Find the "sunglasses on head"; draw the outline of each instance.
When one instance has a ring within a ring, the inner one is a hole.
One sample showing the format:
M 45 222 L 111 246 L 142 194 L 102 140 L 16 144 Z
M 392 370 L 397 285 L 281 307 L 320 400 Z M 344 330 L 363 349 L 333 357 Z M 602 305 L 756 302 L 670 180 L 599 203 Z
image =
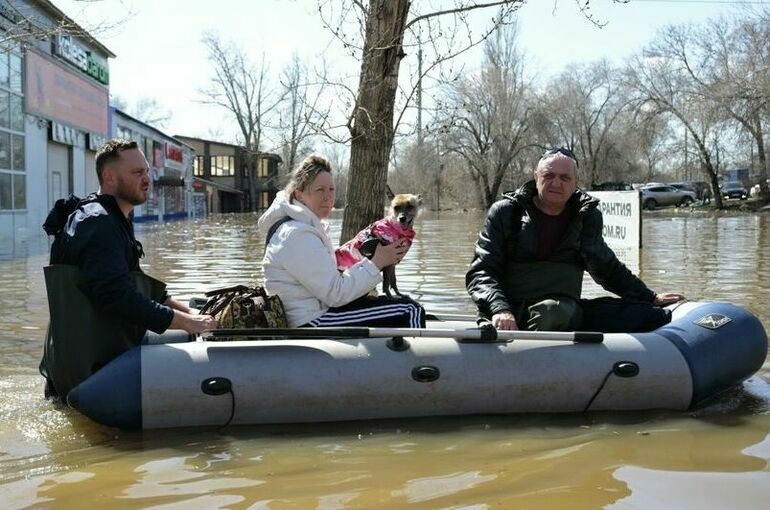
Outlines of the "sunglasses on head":
M 548 149 L 544 152 L 542 158 L 551 155 L 558 154 L 556 153 L 562 154 L 572 159 L 575 163 L 578 168 L 579 164 L 577 158 L 573 152 L 569 149 L 565 147 L 556 147 Z

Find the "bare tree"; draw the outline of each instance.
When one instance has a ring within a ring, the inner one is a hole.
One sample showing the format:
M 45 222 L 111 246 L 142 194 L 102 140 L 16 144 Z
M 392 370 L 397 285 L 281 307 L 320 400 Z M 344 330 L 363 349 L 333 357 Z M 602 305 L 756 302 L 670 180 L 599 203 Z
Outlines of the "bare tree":
M 479 191 L 480 207 L 487 208 L 498 199 L 500 188 L 504 178 L 510 171 L 512 163 L 527 146 L 533 108 L 529 94 L 529 84 L 525 77 L 522 55 L 516 44 L 517 31 L 514 24 L 498 31 L 486 41 L 482 69 L 478 75 L 467 77 L 456 82 L 451 86 L 444 122 L 446 133 L 443 151 L 459 154 L 464 160 L 469 177 Z
M 81 24 L 77 23 L 50 2 L 34 2 L 43 11 L 47 12 L 49 16 L 42 15 L 31 6 L 31 2 L 22 0 L 6 0 L 2 2 L 3 13 L 0 17 L 0 46 L 7 44 L 22 43 L 36 39 L 45 40 L 58 34 L 66 34 L 88 40 L 94 40 L 94 36 L 106 33 L 120 26 L 129 18 L 135 14 L 129 9 L 120 19 L 109 22 L 102 20 Z M 76 13 L 77 17 L 88 18 L 86 9 L 95 2 L 91 0 L 76 0 L 84 6 L 82 12 Z
M 630 61 L 626 74 L 627 82 L 635 93 L 636 107 L 648 113 L 670 115 L 684 126 L 696 147 L 701 164 L 714 190 L 718 190 L 718 175 L 713 158 L 714 154 L 712 144 L 715 131 L 720 125 L 719 117 L 713 104 L 707 99 L 702 86 L 702 79 L 693 77 L 706 72 L 708 55 L 698 51 L 693 42 L 693 30 L 691 26 L 670 26 L 661 31 L 643 55 L 638 55 Z M 720 193 L 715 193 L 716 206 L 722 209 L 722 201 Z
M 223 43 L 216 34 L 208 33 L 201 39 L 208 51 L 208 57 L 213 71 L 210 86 L 202 92 L 205 98 L 202 102 L 222 107 L 231 113 L 238 126 L 247 157 L 250 209 L 256 212 L 258 205 L 257 171 L 256 164 L 265 136 L 266 130 L 284 96 L 270 87 L 267 63 L 264 54 L 259 64 L 254 65 L 244 51 L 236 45 Z
M 308 69 L 295 52 L 290 63 L 284 70 L 281 77 L 281 84 L 285 90 L 279 122 L 279 136 L 285 164 L 289 171 L 293 170 L 297 164 L 298 155 L 310 152 L 309 148 L 306 144 L 311 137 L 315 135 L 318 128 L 326 123 L 330 113 L 328 102 L 323 102 L 323 84 L 327 81 L 325 63 L 312 83 Z
M 411 34 L 441 18 L 451 19 L 460 29 L 455 31 L 427 30 L 436 45 L 448 42 L 454 43 L 454 48 L 443 52 L 437 60 L 444 60 L 480 42 L 496 27 L 508 21 L 524 0 L 506 0 L 483 2 L 471 2 L 456 0 L 453 6 L 444 9 L 423 13 L 410 10 L 412 2 L 405 0 L 354 0 L 350 2 L 333 2 L 329 0 L 320 0 L 319 9 L 328 27 L 361 62 L 361 72 L 347 124 L 351 139 L 351 151 L 347 206 L 345 210 L 341 240 L 348 240 L 359 230 L 382 215 L 384 203 L 389 156 L 394 137 L 395 109 L 400 67 L 405 56 L 404 45 L 405 34 Z M 499 7 L 490 30 L 475 37 L 467 26 L 467 12 L 491 7 Z M 353 36 L 347 35 L 352 25 Z
M 581 161 L 581 173 L 586 184 L 594 185 L 599 177 L 600 170 L 606 169 L 612 156 L 611 145 L 613 125 L 628 105 L 627 95 L 622 92 L 620 81 L 614 77 L 618 74 L 605 60 L 581 66 L 570 66 L 548 86 L 541 106 L 544 118 L 553 124 L 554 139 L 549 140 L 551 145 L 566 145 L 576 153 Z
M 171 119 L 171 112 L 160 104 L 155 98 L 140 96 L 134 103 L 129 104 L 127 100 L 120 96 L 112 96 L 110 100 L 111 105 L 120 110 L 147 124 L 162 127 Z
M 710 67 L 711 72 L 705 76 L 703 86 L 710 99 L 749 136 L 757 151 L 758 167 L 761 195 L 765 201 L 770 200 L 770 190 L 767 183 L 768 167 L 765 140 L 770 113 L 770 21 L 769 10 L 756 17 L 749 16 L 735 20 L 722 18 L 709 21 L 698 34 L 697 42 L 711 58 Z M 694 79 L 700 78 L 694 70 L 689 70 Z

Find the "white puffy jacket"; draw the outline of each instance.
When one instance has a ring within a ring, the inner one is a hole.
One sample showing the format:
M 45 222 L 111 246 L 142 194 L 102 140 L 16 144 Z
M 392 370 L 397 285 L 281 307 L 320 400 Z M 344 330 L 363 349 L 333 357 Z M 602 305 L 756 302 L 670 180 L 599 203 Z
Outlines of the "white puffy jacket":
M 327 234 L 328 226 L 303 204 L 297 201 L 290 203 L 282 190 L 268 209 L 258 220 L 258 227 L 261 234 L 266 236 L 271 226 L 286 216 L 293 219 L 280 225 L 267 245 L 263 261 L 264 285 L 268 293 L 278 295 L 283 302 L 290 327 L 297 327 L 321 316 L 330 307 L 342 306 L 366 294 L 382 280 L 380 270 L 368 259 L 364 259 L 344 272 L 338 272 L 333 245 Z

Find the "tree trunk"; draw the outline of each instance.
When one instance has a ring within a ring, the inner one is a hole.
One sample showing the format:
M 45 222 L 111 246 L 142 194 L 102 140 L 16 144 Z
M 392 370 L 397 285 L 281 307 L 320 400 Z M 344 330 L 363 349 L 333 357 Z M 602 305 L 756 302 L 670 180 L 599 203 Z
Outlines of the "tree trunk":
M 365 40 L 362 57 L 361 75 L 351 130 L 352 139 L 347 197 L 347 205 L 344 212 L 340 243 L 353 238 L 357 232 L 382 216 L 385 203 L 385 194 L 389 156 L 394 136 L 393 127 L 395 103 L 400 63 L 403 56 L 402 43 L 410 2 L 406 0 L 371 0 L 367 14 Z

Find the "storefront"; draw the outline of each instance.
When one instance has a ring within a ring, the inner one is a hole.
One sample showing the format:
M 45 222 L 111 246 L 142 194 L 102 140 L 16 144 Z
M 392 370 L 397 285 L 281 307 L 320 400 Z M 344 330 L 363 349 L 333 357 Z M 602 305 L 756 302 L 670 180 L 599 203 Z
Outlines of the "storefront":
M 31 35 L 17 43 L 5 43 L 0 54 L 0 241 L 5 246 L 13 246 L 30 238 L 42 236 L 41 226 L 49 209 L 57 199 L 73 194 L 83 196 L 98 189 L 94 165 L 95 151 L 107 138 L 109 131 L 109 78 L 108 59 L 115 55 L 79 28 L 49 2 L 29 2 L 28 7 L 38 19 L 47 20 L 53 28 L 45 37 Z M 0 30 L 7 23 L 17 24 L 21 21 L 13 18 L 20 16 L 17 11 L 0 11 Z M 75 37 L 54 27 L 74 26 L 81 36 Z
M 189 146 L 153 127 L 138 120 L 111 106 L 110 121 L 111 125 L 110 136 L 128 139 L 136 141 L 146 156 L 150 169 L 151 180 L 150 191 L 147 202 L 134 210 L 134 222 L 164 220 L 187 217 L 192 209 L 192 166 L 195 152 Z

